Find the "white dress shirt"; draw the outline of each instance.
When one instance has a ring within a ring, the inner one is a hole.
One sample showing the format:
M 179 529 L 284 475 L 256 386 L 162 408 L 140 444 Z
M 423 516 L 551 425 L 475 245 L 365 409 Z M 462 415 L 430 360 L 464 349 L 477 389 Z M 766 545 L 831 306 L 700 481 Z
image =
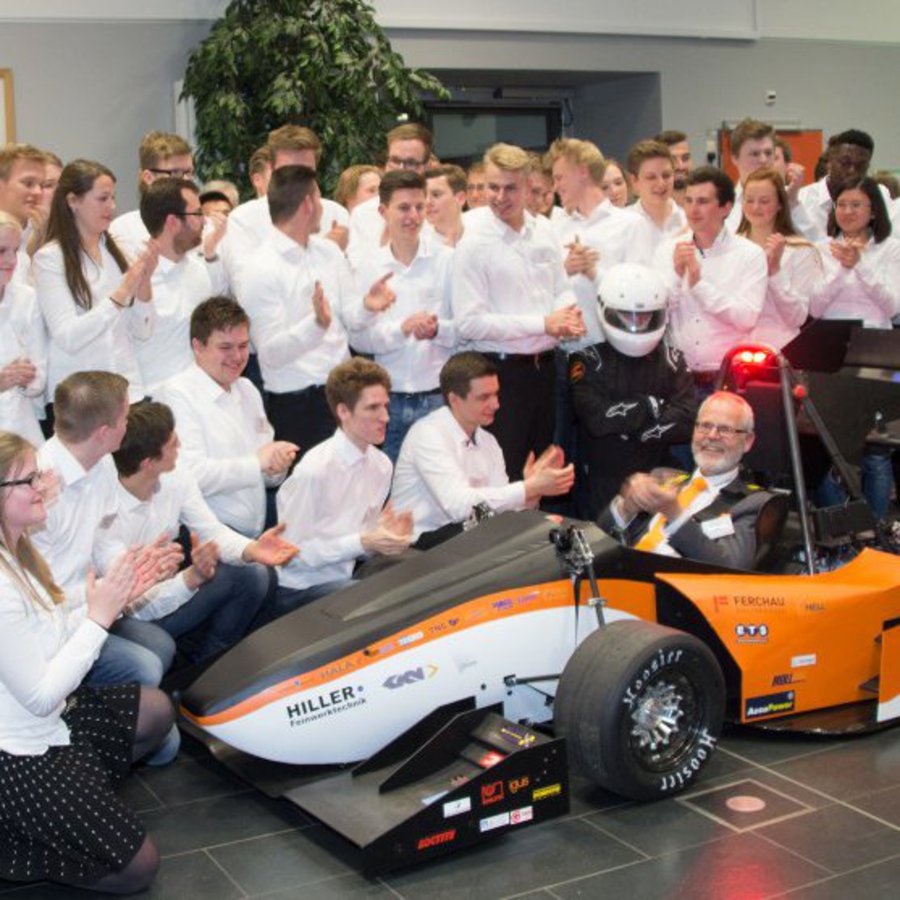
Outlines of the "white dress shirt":
M 61 490 L 57 499 L 47 507 L 47 518 L 41 527 L 33 529 L 31 533 L 33 543 L 48 563 L 56 582 L 70 597 L 70 601 L 74 603 L 72 592 L 85 584 L 89 567 L 93 564 L 101 574 L 126 547 L 117 540 L 111 529 L 118 512 L 118 480 L 113 458 L 108 454 L 87 471 L 55 434 L 38 452 L 37 463 L 39 470 L 53 469 L 59 477 Z
M 510 483 L 500 447 L 493 435 L 477 427 L 471 440 L 455 418 L 448 406 L 432 412 L 413 424 L 404 440 L 398 459 L 392 490 L 392 504 L 397 511 L 412 511 L 414 541 L 424 532 L 432 531 L 450 523 L 463 523 L 472 513 L 473 507 L 485 501 L 496 512 L 523 509 L 526 504 L 524 481 Z
M 347 251 L 348 258 L 355 271 L 361 261 L 370 256 L 387 242 L 387 233 L 385 221 L 380 211 L 380 198 L 376 195 L 356 205 L 349 215 L 349 241 Z M 428 222 L 424 222 L 421 230 L 420 237 L 436 242 L 440 240 L 432 225 Z
M 162 533 L 175 540 L 182 522 L 204 543 L 213 540 L 218 545 L 221 559 L 227 563 L 243 565 L 242 555 L 250 540 L 222 524 L 215 516 L 203 498 L 195 478 L 184 466 L 162 475 L 155 490 L 147 500 L 141 500 L 130 492 L 119 481 L 118 490 L 118 515 L 111 528 L 111 534 L 125 546 L 153 543 Z M 168 615 L 189 600 L 196 591 L 187 587 L 183 573 L 179 572 L 173 577 L 154 586 L 128 608 L 128 614 L 136 618 L 151 621 Z
M 635 217 L 639 225 L 629 236 L 625 261 L 650 266 L 657 248 L 665 241 L 687 231 L 687 218 L 682 208 L 672 200 L 670 213 L 660 227 L 645 209 L 640 199 L 623 211 Z
M 238 298 L 250 317 L 250 335 L 257 352 L 265 389 L 275 393 L 286 393 L 324 384 L 331 370 L 350 356 L 341 310 L 352 301 L 355 291 L 347 263 L 336 244 L 329 240 L 313 235 L 305 248 L 270 224 L 265 239 L 253 252 L 242 270 Z M 312 299 L 316 282 L 320 283 L 331 308 L 332 320 L 327 329 L 323 329 L 316 320 Z
M 226 234 L 218 246 L 218 253 L 223 260 L 228 278 L 236 293 L 240 295 L 240 279 L 242 271 L 251 258 L 254 252 L 270 234 L 272 225 L 267 196 L 245 202 L 234 209 L 229 216 Z M 349 214 L 343 206 L 329 199 L 322 198 L 321 234 L 327 233 L 335 222 L 340 226 L 349 226 Z
M 802 208 L 802 213 L 798 216 L 793 208 L 791 211 L 795 226 L 808 240 L 815 241 L 826 240 L 828 220 L 834 203 L 828 188 L 828 177 L 800 188 L 798 198 L 799 204 Z M 878 185 L 890 216 L 893 202 L 888 191 L 883 185 Z
M 165 383 L 156 398 L 170 406 L 174 414 L 184 462 L 194 476 L 207 503 L 220 520 L 242 534 L 254 537 L 261 532 L 265 521 L 265 480 L 257 453 L 258 449 L 273 440 L 274 432 L 266 417 L 260 393 L 247 378 L 239 378 L 226 391 L 195 363 Z
M 51 398 L 58 383 L 74 372 L 88 370 L 105 370 L 123 375 L 129 382 L 129 396 L 133 403 L 145 396 L 133 343 L 133 337 L 147 338 L 152 334 L 155 322 L 155 304 L 136 301 L 127 309 L 120 308 L 109 298 L 123 280 L 123 274 L 106 247 L 105 239 L 100 238 L 101 264 L 97 264 L 88 254 L 81 252 L 81 263 L 90 289 L 92 307 L 88 311 L 77 305 L 66 281 L 62 253 L 56 241 L 44 245 L 33 257 L 33 270 L 38 302 L 50 335 L 47 391 Z
M 107 635 L 105 629 L 86 617 L 87 609 L 82 589 L 77 603 L 71 605 L 69 596 L 58 606 L 38 582 L 0 545 L 0 750 L 13 755 L 42 755 L 51 746 L 70 745 L 70 732 L 61 717 L 67 698 L 78 686 L 97 658 Z M 37 598 L 27 589 L 31 586 Z
M 455 250 L 453 270 L 452 309 L 461 348 L 493 353 L 532 354 L 548 351 L 557 346 L 557 339 L 545 332 L 545 317 L 558 308 L 578 302 L 566 275 L 558 241 L 548 219 L 525 213 L 525 223 L 521 231 L 515 231 L 494 215 L 490 208 L 485 207 L 466 213 L 464 237 Z
M 604 275 L 612 266 L 627 261 L 629 247 L 638 228 L 638 220 L 632 215 L 612 205 L 607 199 L 600 203 L 586 216 L 576 210 L 570 211 L 562 210 L 551 219 L 551 225 L 556 236 L 563 260 L 568 255 L 568 246 L 577 239 L 581 244 L 598 252 L 599 258 L 596 264 L 596 276 L 593 280 L 583 274 L 577 274 L 569 280 L 584 318 L 586 333 L 583 338 L 565 343 L 565 350 L 572 352 L 605 341 L 599 313 L 598 289 Z
M 725 353 L 734 345 L 750 336 L 764 305 L 768 281 L 768 267 L 764 251 L 758 246 L 723 227 L 712 246 L 702 251 L 696 250 L 700 266 L 700 278 L 693 287 L 689 287 L 687 276 L 679 277 L 675 272 L 673 258 L 676 242 L 693 240 L 692 232 L 670 239 L 661 244 L 654 257 L 653 266 L 662 276 L 669 290 L 669 327 L 673 345 L 683 353 L 689 368 L 696 372 L 708 372 L 717 370 Z
M 862 319 L 866 327 L 890 328 L 892 318 L 900 312 L 900 240 L 890 236 L 877 245 L 872 239 L 862 248 L 860 262 L 850 270 L 838 263 L 831 254 L 829 240 L 823 241 L 820 246 L 825 272 L 822 282 L 810 297 L 810 314 L 816 318 L 835 319 Z
M 164 381 L 187 368 L 193 361 L 190 339 L 190 319 L 195 308 L 202 302 L 226 289 L 224 273 L 220 263 L 210 264 L 190 252 L 176 262 L 161 255 L 151 280 L 153 303 L 156 313 L 155 327 L 151 335 L 145 339 L 135 338 L 134 345 L 145 391 L 149 395 L 155 394 Z
M 134 260 L 142 253 L 150 236 L 148 231 L 141 217 L 139 209 L 135 209 L 121 214 L 112 221 L 109 228 L 109 233 L 113 238 L 120 249 L 129 260 Z
M 25 283 L 11 281 L 0 294 L 0 370 L 16 359 L 28 358 L 37 370 L 35 377 L 26 388 L 15 386 L 0 392 L 0 429 L 16 433 L 37 447 L 43 444 L 44 438 L 35 411 L 34 398 L 42 396 L 46 381 L 47 355 L 47 340 L 45 326 L 36 302 L 34 290 Z
M 303 458 L 279 490 L 277 496 L 278 519 L 286 525 L 283 538 L 300 547 L 300 553 L 279 571 L 279 584 L 290 588 L 300 589 L 351 577 L 355 560 L 364 554 L 360 536 L 375 527 L 390 489 L 392 466 L 388 457 L 371 444 L 362 452 L 339 428 L 332 437 L 312 448 Z
M 396 259 L 388 245 L 375 249 L 360 259 L 357 272 L 359 288 L 354 303 L 358 315 L 354 322 L 354 313 L 348 314 L 348 324 L 351 328 L 350 343 L 357 351 L 374 354 L 375 360 L 389 372 L 393 391 L 408 393 L 428 391 L 438 388 L 440 370 L 452 354 L 456 344 L 456 335 L 451 313 L 451 280 L 453 252 L 437 242 L 421 237 L 416 254 L 409 267 Z M 396 296 L 396 301 L 384 311 L 372 314 L 364 309 L 362 294 L 389 272 L 393 275 L 387 284 Z M 434 313 L 438 319 L 438 332 L 432 340 L 417 340 L 413 334 L 403 335 L 401 325 L 407 317 L 418 312 Z
M 809 315 L 809 298 L 822 282 L 824 270 L 821 254 L 817 248 L 808 244 L 790 243 L 785 246 L 778 274 L 769 276 L 765 304 L 751 336 L 753 340 L 768 344 L 780 350 L 797 335 Z

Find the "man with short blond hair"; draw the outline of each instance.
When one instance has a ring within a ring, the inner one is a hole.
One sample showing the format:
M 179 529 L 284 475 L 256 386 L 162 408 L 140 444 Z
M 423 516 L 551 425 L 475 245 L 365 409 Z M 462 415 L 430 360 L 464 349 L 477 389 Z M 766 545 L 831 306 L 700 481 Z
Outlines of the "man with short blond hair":
M 0 144 L 0 210 L 13 216 L 21 226 L 22 232 L 13 279 L 18 282 L 26 282 L 30 269 L 30 259 L 27 250 L 36 222 L 40 221 L 46 160 L 44 151 L 30 144 L 18 143 Z
M 192 148 L 182 137 L 176 134 L 162 131 L 151 131 L 144 135 L 139 146 L 138 192 L 140 197 L 155 180 L 163 178 L 193 179 L 194 167 Z M 110 225 L 109 232 L 125 255 L 132 260 L 136 259 L 144 249 L 150 235 L 141 218 L 139 209 L 135 209 L 118 216 Z
M 555 349 L 560 341 L 585 335 L 584 319 L 566 274 L 559 244 L 548 219 L 533 217 L 526 208 L 530 160 L 526 150 L 504 143 L 492 145 L 485 155 L 485 173 L 490 206 L 466 213 L 464 238 L 455 250 L 452 299 L 453 314 L 462 347 L 483 353 L 496 362 L 505 389 L 505 401 L 491 428 L 502 448 L 508 472 L 521 472 L 530 452 L 541 453 L 553 440 L 555 409 Z
M 430 168 L 425 172 L 426 186 L 426 206 L 425 211 L 427 220 L 446 246 L 451 247 L 455 246 L 461 238 L 464 230 L 463 215 L 467 199 L 467 184 L 465 171 L 459 166 L 448 164 Z

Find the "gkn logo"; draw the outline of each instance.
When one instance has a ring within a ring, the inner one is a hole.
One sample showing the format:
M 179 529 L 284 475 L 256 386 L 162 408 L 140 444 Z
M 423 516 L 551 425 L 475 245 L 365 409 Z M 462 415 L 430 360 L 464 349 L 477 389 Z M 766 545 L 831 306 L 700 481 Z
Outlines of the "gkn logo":
M 392 690 L 420 682 L 433 677 L 439 670 L 437 666 L 430 664 L 408 670 L 402 673 L 391 675 L 383 682 L 383 686 Z

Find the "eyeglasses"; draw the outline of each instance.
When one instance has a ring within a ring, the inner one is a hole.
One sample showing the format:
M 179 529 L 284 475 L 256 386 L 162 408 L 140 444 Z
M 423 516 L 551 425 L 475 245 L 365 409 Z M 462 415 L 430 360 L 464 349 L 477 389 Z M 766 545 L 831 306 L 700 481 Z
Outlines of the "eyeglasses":
M 402 158 L 393 156 L 389 156 L 386 161 L 392 166 L 399 169 L 403 169 L 414 170 L 424 166 L 426 161 L 413 158 Z
M 192 178 L 196 171 L 192 168 L 174 168 L 170 169 L 156 168 L 149 168 L 147 171 L 157 175 L 161 175 L 176 178 Z
M 0 487 L 12 487 L 26 485 L 34 489 L 37 489 L 38 484 L 44 476 L 44 472 L 37 470 L 22 478 L 0 481 Z
M 694 426 L 694 430 L 704 435 L 709 435 L 715 430 L 719 435 L 725 438 L 730 438 L 737 434 L 744 434 L 749 433 L 749 429 L 740 429 L 730 426 L 707 421 L 697 421 Z

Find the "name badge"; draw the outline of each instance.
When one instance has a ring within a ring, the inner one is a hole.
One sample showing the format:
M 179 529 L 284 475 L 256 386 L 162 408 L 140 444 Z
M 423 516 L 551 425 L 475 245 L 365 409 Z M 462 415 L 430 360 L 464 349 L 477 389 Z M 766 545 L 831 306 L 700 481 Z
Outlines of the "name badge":
M 713 540 L 736 534 L 731 516 L 727 513 L 714 518 L 701 522 L 701 529 L 706 537 Z

